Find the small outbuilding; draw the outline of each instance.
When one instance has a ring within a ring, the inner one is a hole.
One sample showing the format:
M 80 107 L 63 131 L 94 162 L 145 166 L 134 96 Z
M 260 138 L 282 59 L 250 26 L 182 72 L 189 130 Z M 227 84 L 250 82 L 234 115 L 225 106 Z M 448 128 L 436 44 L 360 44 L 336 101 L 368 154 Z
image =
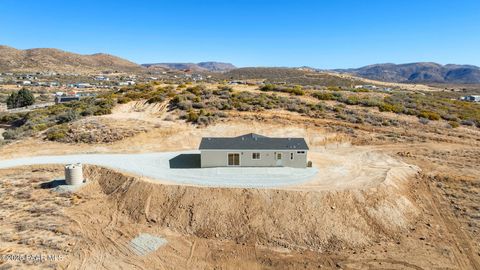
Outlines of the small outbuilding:
M 304 138 L 280 138 L 268 137 L 252 133 L 236 137 L 206 137 L 202 138 L 199 148 L 201 155 L 201 168 L 218 167 L 282 167 L 307 168 L 307 153 L 309 149 L 307 144 Z

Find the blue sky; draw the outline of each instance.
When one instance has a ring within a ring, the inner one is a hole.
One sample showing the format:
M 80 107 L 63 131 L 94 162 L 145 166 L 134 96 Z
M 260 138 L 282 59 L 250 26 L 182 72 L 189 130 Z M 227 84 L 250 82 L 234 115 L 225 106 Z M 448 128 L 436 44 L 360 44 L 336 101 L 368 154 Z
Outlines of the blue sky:
M 0 0 L 0 43 L 21 49 L 44 47 L 51 47 L 84 54 L 103 52 L 123 57 L 138 63 L 220 61 L 231 62 L 238 66 L 309 66 L 321 68 L 346 68 L 386 62 L 401 63 L 423 61 L 480 65 L 480 0 L 451 1 L 441 0 L 377 0 L 282 1 L 258 0 L 219 1 L 215 0 L 197 1 L 108 1 Z

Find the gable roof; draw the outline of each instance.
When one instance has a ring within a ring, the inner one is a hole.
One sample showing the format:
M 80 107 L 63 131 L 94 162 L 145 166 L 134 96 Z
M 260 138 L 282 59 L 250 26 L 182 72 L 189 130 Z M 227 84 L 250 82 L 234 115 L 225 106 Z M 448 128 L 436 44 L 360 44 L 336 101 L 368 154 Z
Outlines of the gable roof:
M 253 133 L 246 134 L 236 137 L 203 137 L 198 150 L 257 150 L 309 150 L 304 138 L 278 138 L 268 137 Z

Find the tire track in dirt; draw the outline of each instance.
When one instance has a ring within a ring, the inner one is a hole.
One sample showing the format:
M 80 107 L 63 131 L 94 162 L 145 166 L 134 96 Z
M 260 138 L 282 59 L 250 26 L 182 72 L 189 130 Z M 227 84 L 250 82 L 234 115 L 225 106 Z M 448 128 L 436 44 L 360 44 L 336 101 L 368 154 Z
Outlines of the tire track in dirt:
M 439 193 L 432 188 L 431 183 L 427 183 L 427 187 L 432 195 L 432 208 L 440 218 L 444 225 L 447 229 L 449 233 L 449 236 L 453 241 L 458 252 L 459 253 L 455 252 L 455 256 L 459 266 L 463 269 L 471 269 L 480 270 L 480 264 L 477 259 L 476 260 L 477 255 L 473 253 L 473 248 L 471 244 L 473 240 L 463 231 L 458 221 L 453 215 L 449 209 L 449 207 Z

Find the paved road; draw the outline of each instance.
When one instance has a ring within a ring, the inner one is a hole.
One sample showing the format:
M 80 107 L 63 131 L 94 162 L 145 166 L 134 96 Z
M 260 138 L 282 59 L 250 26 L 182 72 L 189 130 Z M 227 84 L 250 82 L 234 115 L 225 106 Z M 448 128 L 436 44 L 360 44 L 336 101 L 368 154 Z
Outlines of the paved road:
M 317 169 L 313 168 L 300 169 L 294 168 L 199 168 L 198 163 L 199 151 L 189 151 L 187 152 L 169 152 L 138 154 L 95 154 L 52 156 L 44 156 L 30 157 L 8 160 L 0 160 L 0 169 L 27 165 L 48 164 L 59 164 L 80 163 L 97 165 L 115 169 L 158 180 L 164 180 L 175 183 L 193 185 L 221 187 L 252 187 L 256 188 L 295 185 L 303 183 L 315 176 Z

